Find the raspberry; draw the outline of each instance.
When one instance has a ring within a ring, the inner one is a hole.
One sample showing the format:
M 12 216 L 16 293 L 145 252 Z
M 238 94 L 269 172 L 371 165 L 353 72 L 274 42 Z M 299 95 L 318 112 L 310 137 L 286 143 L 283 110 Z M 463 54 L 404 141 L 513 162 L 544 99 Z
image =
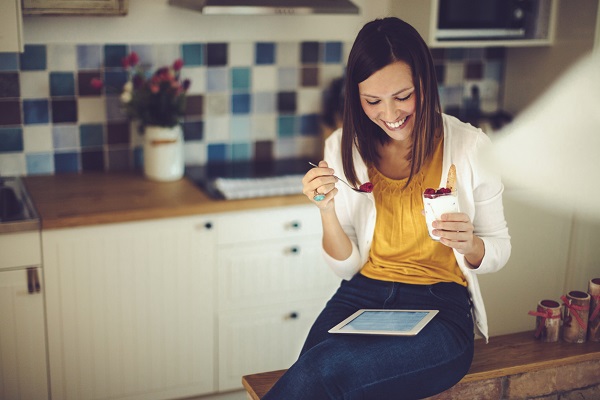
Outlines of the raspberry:
M 373 188 L 374 185 L 370 182 L 363 183 L 365 184 L 360 185 L 359 190 L 363 192 L 370 193 L 372 192 Z

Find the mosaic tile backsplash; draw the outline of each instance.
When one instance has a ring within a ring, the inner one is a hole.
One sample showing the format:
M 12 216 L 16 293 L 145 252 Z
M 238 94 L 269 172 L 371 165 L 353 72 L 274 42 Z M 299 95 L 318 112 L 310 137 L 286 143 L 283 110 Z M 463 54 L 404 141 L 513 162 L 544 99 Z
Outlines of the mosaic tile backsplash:
M 141 63 L 153 70 L 182 57 L 184 64 L 181 75 L 192 82 L 188 95 L 186 111 L 182 123 L 184 133 L 186 165 L 201 165 L 215 161 L 286 158 L 319 154 L 321 147 L 321 121 L 324 93 L 333 80 L 343 75 L 345 59 L 351 44 L 339 42 L 261 42 L 253 43 L 113 44 L 54 44 L 26 45 L 24 53 L 0 53 L 0 176 L 66 173 L 86 171 L 118 171 L 140 169 L 143 161 L 141 139 L 134 124 L 130 123 L 121 109 L 120 91 L 128 76 L 121 63 L 122 58 L 134 50 L 139 55 Z M 473 105 L 468 89 L 474 82 L 487 81 L 501 86 L 504 66 L 504 53 L 501 48 L 487 49 L 433 49 L 442 103 L 445 112 L 460 116 L 465 115 Z M 102 79 L 105 87 L 96 90 L 89 84 L 93 77 Z

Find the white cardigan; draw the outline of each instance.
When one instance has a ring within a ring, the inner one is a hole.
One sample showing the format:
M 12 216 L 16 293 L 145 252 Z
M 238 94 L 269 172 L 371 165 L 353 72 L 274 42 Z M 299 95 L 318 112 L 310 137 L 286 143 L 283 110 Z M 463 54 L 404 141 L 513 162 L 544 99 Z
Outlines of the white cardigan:
M 457 262 L 466 279 L 473 306 L 473 314 L 477 333 L 488 340 L 488 330 L 486 313 L 476 274 L 495 272 L 502 268 L 508 260 L 511 250 L 510 238 L 503 211 L 502 196 L 504 188 L 498 176 L 479 166 L 478 156 L 482 147 L 490 144 L 489 138 L 480 130 L 453 117 L 443 114 L 444 142 L 441 187 L 445 186 L 447 171 L 452 163 L 456 164 L 459 211 L 468 214 L 474 226 L 474 233 L 485 242 L 485 254 L 480 266 L 475 269 L 469 265 L 462 254 L 454 251 Z M 362 267 L 368 258 L 376 221 L 376 209 L 373 195 L 356 193 L 344 185 L 337 185 L 339 191 L 335 198 L 335 209 L 343 229 L 350 239 L 353 247 L 352 254 L 345 260 L 336 260 L 323 251 L 326 262 L 340 278 L 350 280 Z M 343 175 L 340 149 L 342 133 L 340 128 L 326 140 L 324 158 L 335 173 Z M 355 147 L 354 152 L 354 163 L 358 179 L 362 183 L 369 181 L 366 166 Z

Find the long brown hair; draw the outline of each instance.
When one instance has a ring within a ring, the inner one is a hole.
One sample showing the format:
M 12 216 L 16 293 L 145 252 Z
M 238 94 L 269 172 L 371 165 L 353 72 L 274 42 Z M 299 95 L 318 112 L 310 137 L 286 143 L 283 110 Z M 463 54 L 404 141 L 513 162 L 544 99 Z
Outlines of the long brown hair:
M 346 93 L 345 97 L 341 149 L 344 173 L 348 181 L 355 186 L 359 184 L 354 165 L 352 154 L 355 144 L 365 164 L 371 165 L 378 160 L 377 145 L 388 143 L 391 139 L 384 131 L 367 117 L 361 106 L 358 85 L 383 67 L 398 61 L 403 61 L 410 67 L 415 88 L 416 102 L 415 122 L 412 137 L 412 148 L 409 154 L 410 164 L 410 172 L 407 182 L 407 186 L 429 156 L 433 154 L 436 140 L 443 134 L 441 110 L 434 64 L 428 47 L 420 35 L 412 26 L 400 19 L 392 17 L 370 21 L 360 30 L 350 52 L 346 71 L 345 88 Z

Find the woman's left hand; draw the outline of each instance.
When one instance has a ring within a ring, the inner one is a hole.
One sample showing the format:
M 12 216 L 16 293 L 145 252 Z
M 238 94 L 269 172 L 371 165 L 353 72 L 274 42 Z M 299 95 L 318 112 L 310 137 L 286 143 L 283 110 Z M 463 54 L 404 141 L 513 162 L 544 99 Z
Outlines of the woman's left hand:
M 440 237 L 440 242 L 445 245 L 454 249 L 458 252 L 464 255 L 468 262 L 474 267 L 479 266 L 483 258 L 485 249 L 483 241 L 478 236 L 474 235 L 474 227 L 468 215 L 464 213 L 447 213 L 441 215 L 441 220 L 437 220 L 433 222 L 434 229 L 433 234 Z

